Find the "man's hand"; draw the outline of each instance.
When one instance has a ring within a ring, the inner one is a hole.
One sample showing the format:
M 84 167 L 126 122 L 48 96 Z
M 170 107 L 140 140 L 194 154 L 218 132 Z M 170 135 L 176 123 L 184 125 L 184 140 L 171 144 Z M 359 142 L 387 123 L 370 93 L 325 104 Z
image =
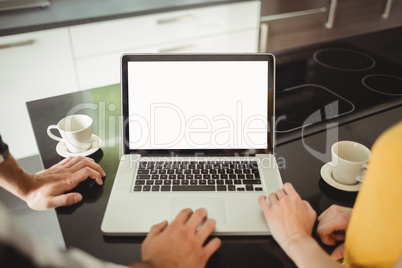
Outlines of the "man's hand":
M 204 209 L 199 209 L 194 212 L 190 209 L 184 209 L 179 213 L 175 219 L 170 225 L 165 221 L 153 226 L 142 245 L 142 261 L 148 263 L 154 267 L 162 267 L 189 268 L 204 267 L 212 254 L 220 247 L 221 243 L 220 239 L 214 238 L 204 246 L 205 241 L 215 228 L 216 222 L 212 219 L 205 220 L 208 212 Z M 201 227 L 197 230 L 201 223 L 203 223 Z
M 269 196 L 270 206 L 267 204 L 265 196 L 260 196 L 259 202 L 270 230 L 275 239 L 284 250 L 284 251 L 288 253 L 288 247 L 294 240 L 306 238 L 311 238 L 312 232 L 316 218 L 316 214 L 308 202 L 302 200 L 298 194 L 290 183 L 285 183 L 283 188 L 274 193 Z
M 330 245 L 334 245 L 340 241 L 344 241 L 345 237 L 345 233 L 351 217 L 352 209 L 335 205 L 333 205 L 323 212 L 318 218 L 319 223 L 317 227 L 317 233 L 321 239 L 324 244 Z M 335 259 L 339 259 L 343 257 L 344 253 L 344 244 L 340 244 L 332 253 L 331 256 Z
M 83 196 L 79 193 L 69 193 L 65 194 L 65 192 L 70 191 L 80 183 L 89 177 L 95 180 L 99 186 L 103 184 L 102 178 L 105 174 L 101 167 L 92 159 L 84 157 L 69 157 L 48 169 L 42 171 L 36 174 L 27 174 L 29 179 L 26 182 L 26 194 L 23 198 L 32 209 L 39 210 L 51 209 L 56 207 L 72 205 L 81 201 Z

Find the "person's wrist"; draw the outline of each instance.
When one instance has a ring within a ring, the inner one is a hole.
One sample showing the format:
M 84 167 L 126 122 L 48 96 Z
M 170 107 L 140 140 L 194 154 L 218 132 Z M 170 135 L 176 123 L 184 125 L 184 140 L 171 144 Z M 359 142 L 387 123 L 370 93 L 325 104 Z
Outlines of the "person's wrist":
M 313 242 L 314 243 L 315 241 L 311 236 L 299 234 L 294 234 L 287 240 L 285 245 L 284 246 L 284 250 L 292 259 L 292 255 L 296 254 L 299 251 L 308 244 Z

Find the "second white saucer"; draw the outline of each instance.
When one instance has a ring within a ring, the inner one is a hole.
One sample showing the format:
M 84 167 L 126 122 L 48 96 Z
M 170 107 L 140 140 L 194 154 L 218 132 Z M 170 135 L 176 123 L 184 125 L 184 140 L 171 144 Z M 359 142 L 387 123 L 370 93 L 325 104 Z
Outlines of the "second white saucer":
M 92 142 L 92 146 L 89 150 L 79 153 L 73 153 L 69 152 L 64 142 L 65 141 L 61 141 L 57 144 L 56 148 L 56 151 L 59 155 L 63 157 L 76 156 L 88 156 L 94 153 L 98 150 L 99 150 L 102 144 L 102 142 L 101 138 L 94 134 L 92 134 L 91 138 Z
M 355 192 L 360 190 L 362 183 L 363 182 L 359 182 L 356 184 L 352 185 L 348 185 L 342 184 L 334 180 L 332 174 L 332 168 L 331 163 L 327 163 L 321 167 L 321 176 L 325 182 L 331 186 L 340 190 L 351 192 Z

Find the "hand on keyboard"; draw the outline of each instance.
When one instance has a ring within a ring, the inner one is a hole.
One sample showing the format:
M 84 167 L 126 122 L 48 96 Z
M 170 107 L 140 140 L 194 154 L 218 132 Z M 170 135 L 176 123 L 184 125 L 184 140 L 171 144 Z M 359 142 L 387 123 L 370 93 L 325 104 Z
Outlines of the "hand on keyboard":
M 219 238 L 214 238 L 204 245 L 205 241 L 215 228 L 216 222 L 212 219 L 205 220 L 208 212 L 203 208 L 199 209 L 194 212 L 189 208 L 181 211 L 177 216 L 173 222 L 168 225 L 167 221 L 154 225 L 147 236 L 142 245 L 142 261 L 147 262 L 154 267 L 165 267 L 186 268 L 190 267 L 195 268 L 200 267 L 204 267 L 211 256 L 220 246 L 221 242 Z M 204 224 L 198 229 L 201 223 Z

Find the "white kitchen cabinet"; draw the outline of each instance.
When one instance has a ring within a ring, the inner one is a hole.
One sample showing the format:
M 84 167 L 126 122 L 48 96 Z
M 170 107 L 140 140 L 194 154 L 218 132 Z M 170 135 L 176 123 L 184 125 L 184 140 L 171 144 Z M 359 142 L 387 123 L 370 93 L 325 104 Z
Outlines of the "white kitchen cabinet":
M 157 52 L 161 53 L 180 52 L 257 52 L 260 5 L 260 1 L 248 1 L 243 2 L 195 9 L 191 9 L 108 21 L 70 27 L 71 39 L 80 89 L 86 89 L 119 82 L 119 64 L 120 56 L 125 53 L 144 52 Z
M 0 37 L 0 88 L 1 92 L 0 103 L 0 133 L 5 141 L 9 146 L 14 157 L 19 158 L 32 155 L 37 154 L 37 148 L 25 103 L 28 101 L 71 92 L 78 90 L 78 86 L 75 72 L 73 58 L 69 38 L 69 33 L 67 28 L 55 29 Z

